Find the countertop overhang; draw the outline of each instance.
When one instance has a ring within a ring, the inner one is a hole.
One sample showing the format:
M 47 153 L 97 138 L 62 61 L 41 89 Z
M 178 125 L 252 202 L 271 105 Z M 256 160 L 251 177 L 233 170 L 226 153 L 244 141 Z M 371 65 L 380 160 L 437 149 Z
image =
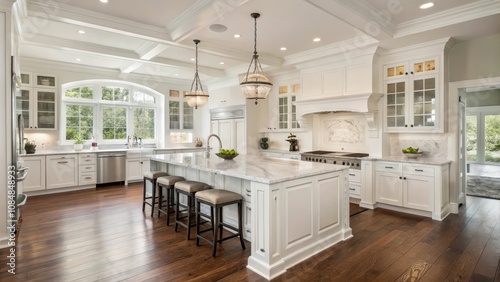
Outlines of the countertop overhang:
M 286 159 L 264 157 L 257 155 L 240 155 L 232 160 L 225 160 L 218 157 L 213 154 L 209 158 L 205 158 L 203 153 L 179 153 L 177 154 L 160 154 L 148 156 L 154 161 L 181 166 L 239 178 L 257 182 L 269 184 L 282 182 L 290 180 L 344 170 L 348 170 L 349 167 L 344 166 Z

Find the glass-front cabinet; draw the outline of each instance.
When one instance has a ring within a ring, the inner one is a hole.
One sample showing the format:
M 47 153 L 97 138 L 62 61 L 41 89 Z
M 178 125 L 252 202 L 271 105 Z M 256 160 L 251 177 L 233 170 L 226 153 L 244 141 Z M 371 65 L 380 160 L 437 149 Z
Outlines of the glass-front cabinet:
M 385 100 L 385 117 L 384 128 L 385 132 L 442 132 L 443 129 L 439 127 L 438 119 L 441 118 L 438 105 L 441 102 L 439 98 L 439 77 L 436 70 L 437 66 L 437 59 L 430 59 L 405 63 L 389 65 L 384 66 L 385 76 L 384 84 Z
M 50 75 L 49 84 L 44 88 L 39 88 L 29 87 L 31 82 L 31 74 L 22 74 L 22 86 L 20 90 L 20 96 L 18 96 L 16 101 L 18 113 L 23 115 L 24 121 L 24 128 L 27 130 L 33 130 L 37 129 L 46 130 L 51 130 L 56 129 L 56 111 L 57 93 L 55 85 L 55 77 Z M 40 76 L 37 75 L 37 81 Z M 42 76 L 47 79 L 48 76 Z M 38 82 L 33 82 L 37 85 L 38 85 Z

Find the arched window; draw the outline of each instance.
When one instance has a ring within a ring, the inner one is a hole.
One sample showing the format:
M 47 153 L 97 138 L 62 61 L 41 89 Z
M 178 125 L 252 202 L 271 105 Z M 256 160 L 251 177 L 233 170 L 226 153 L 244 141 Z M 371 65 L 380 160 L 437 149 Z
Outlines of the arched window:
M 159 144 L 163 135 L 164 121 L 163 105 L 164 99 L 163 95 L 149 88 L 133 83 L 109 80 L 87 80 L 69 83 L 62 85 L 62 107 L 60 139 L 62 144 L 70 144 L 78 136 L 84 140 L 94 140 L 101 144 L 126 144 L 129 138 L 142 140 L 143 144 Z

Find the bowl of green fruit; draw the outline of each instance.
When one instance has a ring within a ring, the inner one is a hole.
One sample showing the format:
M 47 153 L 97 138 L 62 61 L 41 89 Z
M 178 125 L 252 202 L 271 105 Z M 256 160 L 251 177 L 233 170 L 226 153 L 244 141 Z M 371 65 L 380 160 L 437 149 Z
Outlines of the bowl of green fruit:
M 222 149 L 218 152 L 220 153 L 216 153 L 217 156 L 224 159 L 232 159 L 238 156 L 239 154 L 233 149 Z
M 409 148 L 402 149 L 402 153 L 408 158 L 412 158 L 415 159 L 421 156 L 424 153 L 421 151 L 419 151 L 419 148 L 407 147 Z

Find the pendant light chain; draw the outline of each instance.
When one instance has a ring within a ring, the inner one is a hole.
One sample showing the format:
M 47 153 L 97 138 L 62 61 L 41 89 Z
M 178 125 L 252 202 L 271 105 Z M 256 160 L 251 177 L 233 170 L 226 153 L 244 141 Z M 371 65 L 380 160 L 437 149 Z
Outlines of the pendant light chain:
M 195 59 L 195 73 L 193 81 L 191 86 L 191 90 L 184 95 L 185 98 L 187 98 L 187 102 L 190 107 L 194 107 L 196 109 L 205 105 L 209 96 L 208 94 L 204 92 L 202 84 L 199 76 L 198 69 L 198 44 L 201 41 L 196 39 L 192 41 L 195 43 L 195 52 L 196 50 Z

